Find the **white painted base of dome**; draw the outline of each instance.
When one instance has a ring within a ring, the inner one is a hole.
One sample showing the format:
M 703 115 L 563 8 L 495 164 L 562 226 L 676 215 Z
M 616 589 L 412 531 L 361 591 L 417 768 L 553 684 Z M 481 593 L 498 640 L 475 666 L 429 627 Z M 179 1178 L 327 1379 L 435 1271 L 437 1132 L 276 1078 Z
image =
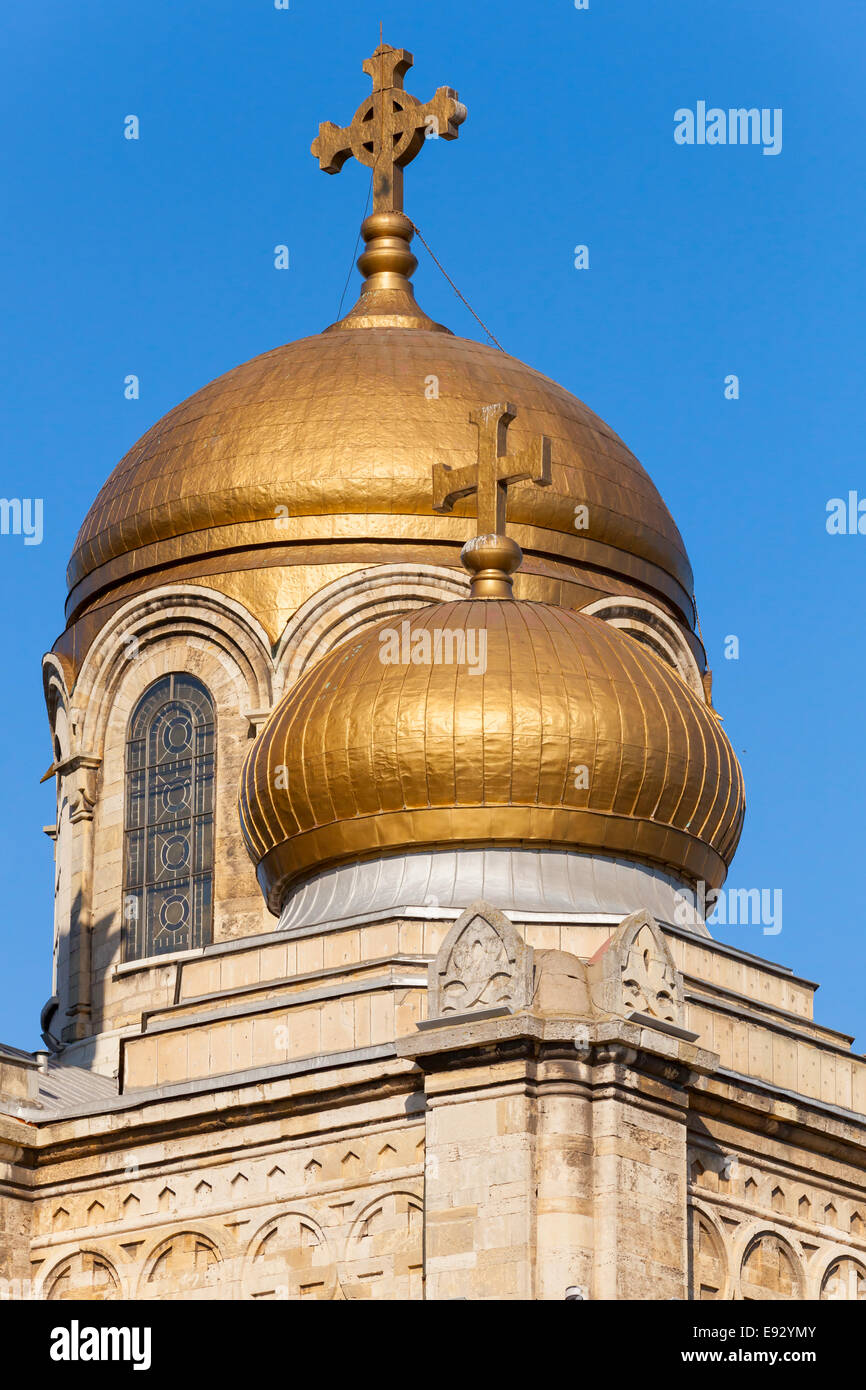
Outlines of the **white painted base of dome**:
M 388 856 L 329 869 L 290 890 L 281 913 L 278 930 L 293 932 L 318 926 L 385 916 L 453 917 L 481 896 L 515 919 L 530 921 L 549 920 L 585 924 L 614 925 L 634 910 L 646 909 L 661 923 L 681 926 L 678 894 L 688 894 L 687 903 L 694 901 L 688 885 L 655 868 L 626 860 L 554 850 L 452 848 Z M 697 935 L 710 936 L 702 920 L 688 925 Z

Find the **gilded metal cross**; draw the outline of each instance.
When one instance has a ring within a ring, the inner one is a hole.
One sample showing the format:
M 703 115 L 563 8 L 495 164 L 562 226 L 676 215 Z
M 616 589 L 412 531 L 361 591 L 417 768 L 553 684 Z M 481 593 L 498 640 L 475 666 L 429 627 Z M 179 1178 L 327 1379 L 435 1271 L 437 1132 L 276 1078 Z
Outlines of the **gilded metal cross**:
M 479 534 L 505 535 L 508 487 L 514 483 L 527 480 L 542 486 L 551 484 L 551 447 L 549 438 L 542 435 L 535 438 L 529 447 L 513 455 L 507 455 L 507 430 L 517 413 L 515 406 L 506 402 L 487 406 L 469 416 L 479 431 L 478 457 L 476 463 L 453 471 L 443 464 L 433 465 L 433 509 L 442 512 L 452 511 L 456 499 L 477 493 L 477 513 Z
M 325 172 L 336 175 L 350 156 L 373 170 L 373 212 L 403 212 L 403 168 L 417 156 L 428 136 L 451 140 L 457 138 L 459 125 L 466 119 L 466 109 L 457 99 L 457 93 L 449 87 L 439 87 L 431 101 L 423 105 L 403 89 L 403 78 L 413 63 L 413 55 L 405 50 L 381 44 L 372 56 L 363 63 L 363 69 L 373 80 L 373 93 L 359 107 L 349 127 L 341 128 L 330 122 L 322 123 L 310 150 Z

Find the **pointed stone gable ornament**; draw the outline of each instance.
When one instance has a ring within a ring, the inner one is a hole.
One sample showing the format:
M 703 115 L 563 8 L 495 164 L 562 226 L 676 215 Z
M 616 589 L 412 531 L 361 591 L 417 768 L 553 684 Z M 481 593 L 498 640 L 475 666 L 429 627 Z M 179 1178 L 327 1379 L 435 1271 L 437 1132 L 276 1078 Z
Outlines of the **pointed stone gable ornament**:
M 683 984 L 664 935 L 652 916 L 645 910 L 639 910 L 623 919 L 612 938 L 590 961 L 588 971 L 593 1002 L 602 1013 L 628 1017 L 635 1014 L 669 1023 L 681 1027 L 683 1023 Z
M 429 968 L 428 1018 L 464 1015 L 470 1012 L 504 1008 L 513 1012 L 528 1006 L 533 994 L 533 954 L 508 918 L 485 900 L 477 899 L 461 914 L 444 940 L 435 960 Z

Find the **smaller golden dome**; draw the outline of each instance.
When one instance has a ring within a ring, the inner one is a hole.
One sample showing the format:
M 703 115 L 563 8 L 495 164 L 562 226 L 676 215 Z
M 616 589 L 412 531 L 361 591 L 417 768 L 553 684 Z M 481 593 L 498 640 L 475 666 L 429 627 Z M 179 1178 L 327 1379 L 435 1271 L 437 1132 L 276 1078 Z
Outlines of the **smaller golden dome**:
M 632 638 L 594 616 L 534 602 L 471 599 L 421 609 L 399 624 L 381 623 L 326 655 L 285 695 L 246 758 L 241 780 L 240 809 L 243 832 L 271 910 L 278 912 L 290 885 L 325 866 L 395 853 L 460 845 L 547 847 L 629 858 L 672 870 L 678 877 L 720 885 L 739 838 L 744 811 L 744 787 L 739 763 L 713 712 L 670 668 Z

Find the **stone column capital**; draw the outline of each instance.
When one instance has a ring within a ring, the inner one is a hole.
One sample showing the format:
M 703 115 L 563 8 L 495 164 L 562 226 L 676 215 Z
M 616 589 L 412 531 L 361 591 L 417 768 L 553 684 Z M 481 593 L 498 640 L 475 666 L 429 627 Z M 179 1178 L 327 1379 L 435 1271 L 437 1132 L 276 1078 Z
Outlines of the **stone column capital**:
M 55 763 L 53 770 L 59 777 L 68 797 L 70 813 L 70 819 L 73 823 L 92 820 L 95 808 L 97 776 L 103 760 L 91 754 L 78 753 Z

